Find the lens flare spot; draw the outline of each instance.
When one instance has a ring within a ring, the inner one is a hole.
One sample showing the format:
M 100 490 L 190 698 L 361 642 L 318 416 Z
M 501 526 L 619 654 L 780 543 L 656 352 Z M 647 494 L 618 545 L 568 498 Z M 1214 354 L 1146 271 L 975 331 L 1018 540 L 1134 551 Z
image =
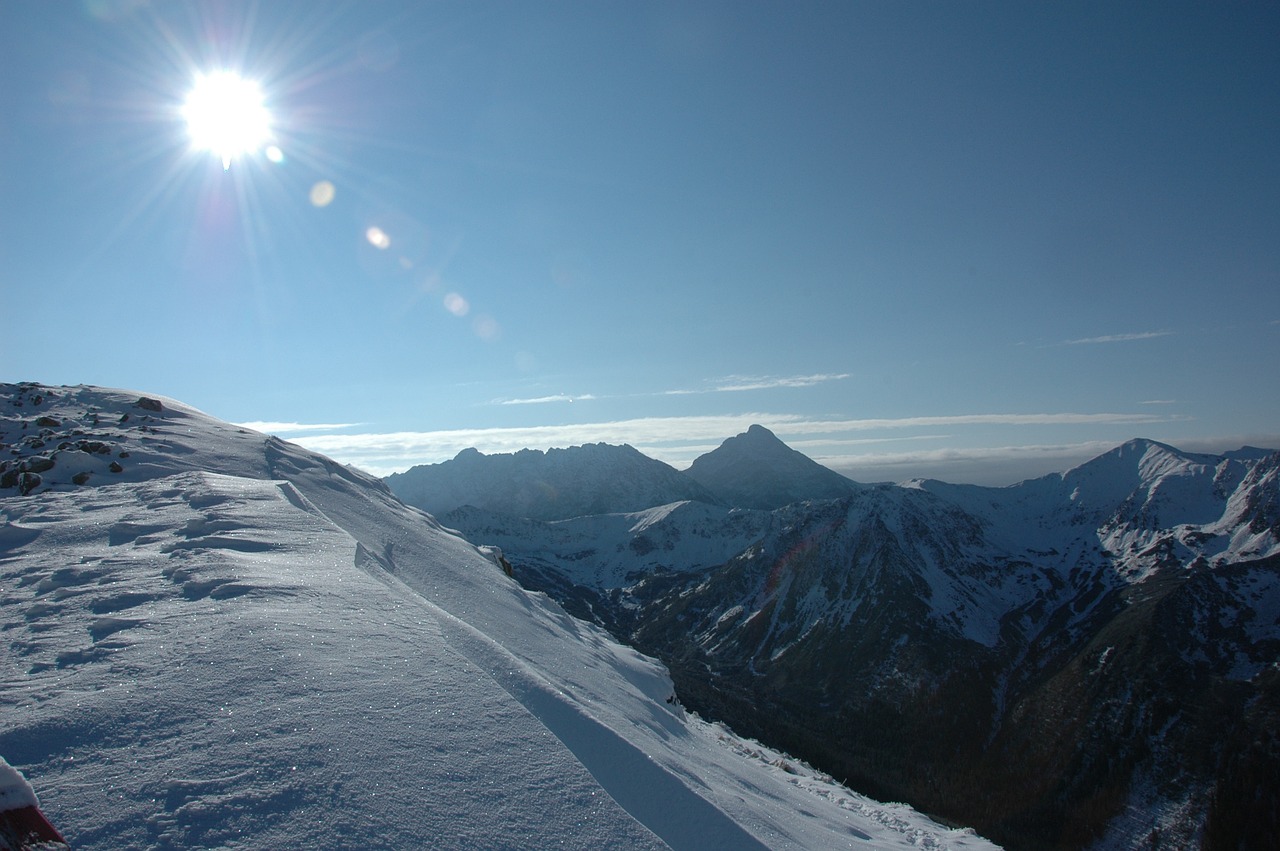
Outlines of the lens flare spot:
M 535 355 L 525 350 L 517 351 L 514 357 L 514 365 L 518 372 L 525 373 L 534 373 L 539 367 L 538 361 Z
M 480 315 L 474 321 L 473 328 L 478 337 L 486 341 L 492 341 L 497 339 L 500 334 L 500 327 L 495 319 L 486 315 Z
M 365 236 L 368 242 L 376 248 L 383 250 L 388 249 L 391 245 L 391 238 L 382 229 L 376 226 L 371 226 L 365 231 Z
M 311 203 L 317 207 L 324 207 L 330 204 L 334 199 L 336 194 L 336 190 L 333 184 L 327 180 L 321 180 L 313 185 L 310 190 L 309 197 Z
M 454 291 L 446 294 L 443 300 L 444 307 L 455 316 L 462 317 L 467 315 L 470 309 L 470 305 L 464 297 Z
M 282 149 L 275 145 L 271 145 L 265 148 L 264 153 L 265 157 L 271 162 L 277 164 L 283 163 L 285 158 Z

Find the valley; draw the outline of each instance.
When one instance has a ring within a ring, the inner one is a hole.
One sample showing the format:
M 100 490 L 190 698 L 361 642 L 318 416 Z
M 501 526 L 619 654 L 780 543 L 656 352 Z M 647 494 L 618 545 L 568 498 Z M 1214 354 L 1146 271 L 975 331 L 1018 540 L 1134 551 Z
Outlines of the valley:
M 518 580 L 668 665 L 681 700 L 694 710 L 811 761 L 869 795 L 907 801 L 939 817 L 970 825 L 1012 848 L 1128 847 L 1161 841 L 1170 847 L 1249 847 L 1277 814 L 1280 767 L 1275 708 L 1280 672 L 1280 455 L 1248 447 L 1222 456 L 1195 455 L 1149 440 L 1134 440 L 1072 470 L 1000 489 L 918 480 L 897 485 L 844 482 L 757 426 L 694 463 L 711 501 L 692 501 L 671 490 L 672 501 L 637 510 L 576 514 L 539 506 L 542 517 L 505 515 L 499 492 L 453 484 L 469 500 L 438 515 L 470 540 L 500 547 Z M 521 482 L 544 482 L 547 492 L 562 493 L 577 459 L 574 450 L 525 454 Z M 579 457 L 603 480 L 624 481 L 602 445 Z M 428 489 L 431 467 L 401 475 Z M 664 498 L 648 478 L 639 490 Z M 576 506 L 595 496 L 576 492 Z

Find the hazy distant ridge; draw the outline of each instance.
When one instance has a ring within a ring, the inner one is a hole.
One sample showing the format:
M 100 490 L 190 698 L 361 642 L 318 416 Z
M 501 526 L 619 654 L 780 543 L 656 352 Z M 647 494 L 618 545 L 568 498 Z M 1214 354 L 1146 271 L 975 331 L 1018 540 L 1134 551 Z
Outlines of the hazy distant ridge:
M 512 454 L 485 455 L 474 449 L 465 450 L 448 462 L 416 466 L 403 473 L 390 475 L 384 481 L 405 502 L 438 515 L 464 505 L 511 515 L 546 520 L 638 510 L 683 499 L 719 503 L 717 496 L 668 465 L 646 456 L 628 445 L 616 446 L 600 443 L 545 451 L 525 450 Z
M 747 432 L 726 440 L 719 448 L 696 459 L 683 473 L 626 445 L 591 444 L 563 449 L 525 450 L 512 454 L 485 455 L 474 449 L 465 450 L 448 462 L 417 466 L 384 479 L 390 488 L 404 501 L 438 515 L 467 505 L 498 513 L 549 521 L 598 514 L 632 512 L 684 500 L 746 508 L 773 509 L 801 500 L 836 498 L 854 493 L 858 485 L 793 450 L 760 425 L 753 425 Z

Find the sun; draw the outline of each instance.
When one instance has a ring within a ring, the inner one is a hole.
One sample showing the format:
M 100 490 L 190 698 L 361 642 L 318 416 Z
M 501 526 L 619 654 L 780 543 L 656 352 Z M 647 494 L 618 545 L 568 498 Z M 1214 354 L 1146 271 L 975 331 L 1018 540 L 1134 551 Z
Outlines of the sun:
M 207 150 L 220 158 L 225 171 L 235 158 L 255 152 L 271 138 L 271 117 L 258 84 L 228 70 L 205 75 L 198 75 L 182 109 L 195 150 Z

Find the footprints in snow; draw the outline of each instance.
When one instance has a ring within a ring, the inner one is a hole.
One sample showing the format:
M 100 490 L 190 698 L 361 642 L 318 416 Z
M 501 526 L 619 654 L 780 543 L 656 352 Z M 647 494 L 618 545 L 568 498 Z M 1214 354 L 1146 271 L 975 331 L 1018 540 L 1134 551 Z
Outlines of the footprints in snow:
M 0 551 L 14 551 L 30 546 L 48 547 L 51 564 L 16 575 L 4 575 L 0 558 L 0 594 L 20 603 L 21 619 L 0 625 L 16 658 L 27 658 L 28 674 L 100 661 L 143 640 L 147 625 L 185 614 L 182 607 L 202 601 L 218 603 L 251 594 L 292 594 L 294 588 L 254 569 L 254 558 L 280 550 L 283 545 L 268 539 L 260 529 L 219 514 L 217 508 L 238 501 L 226 494 L 170 489 L 165 496 L 201 513 L 179 526 L 139 515 L 119 520 L 98 534 L 96 547 L 92 540 L 74 543 L 64 549 L 55 541 L 39 541 L 41 530 L 12 523 L 0 523 Z M 153 493 L 144 501 L 148 511 L 162 512 L 166 500 Z M 66 564 L 78 551 L 80 564 Z

